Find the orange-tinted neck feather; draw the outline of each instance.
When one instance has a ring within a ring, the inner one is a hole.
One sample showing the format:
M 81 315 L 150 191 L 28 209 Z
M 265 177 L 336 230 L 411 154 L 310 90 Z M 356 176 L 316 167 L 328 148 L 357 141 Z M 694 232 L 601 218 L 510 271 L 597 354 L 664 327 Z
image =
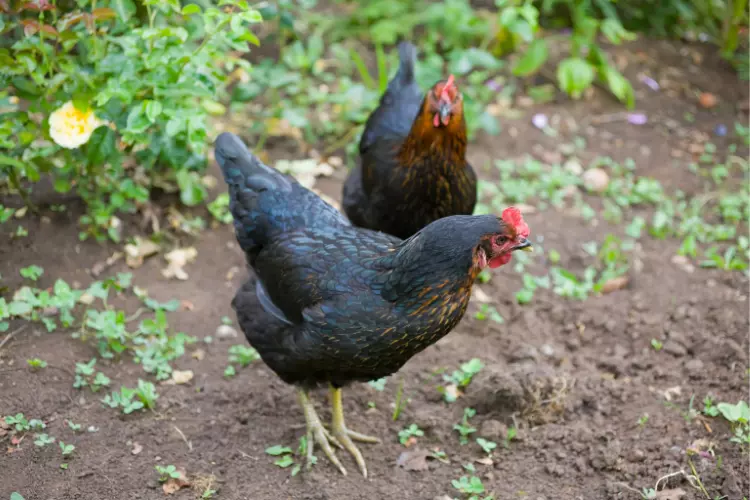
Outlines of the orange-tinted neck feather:
M 435 113 L 426 99 L 425 99 L 408 135 L 399 152 L 398 159 L 402 166 L 412 166 L 428 156 L 438 156 L 461 169 L 465 164 L 466 145 L 467 141 L 466 132 L 466 126 L 463 114 L 462 102 L 456 103 L 453 108 L 453 112 L 447 125 L 435 127 L 433 122 Z

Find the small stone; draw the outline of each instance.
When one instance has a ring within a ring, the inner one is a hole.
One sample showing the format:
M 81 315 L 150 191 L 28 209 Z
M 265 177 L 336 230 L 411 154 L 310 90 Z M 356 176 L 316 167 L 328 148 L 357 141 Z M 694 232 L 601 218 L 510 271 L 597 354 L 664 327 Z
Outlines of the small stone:
M 236 329 L 229 325 L 221 324 L 216 330 L 216 334 L 217 338 L 221 339 L 234 338 L 238 337 L 238 333 Z
M 715 95 L 705 92 L 700 95 L 699 102 L 702 107 L 708 109 L 715 107 L 718 101 Z
M 628 456 L 628 460 L 635 463 L 643 462 L 646 458 L 645 454 L 642 450 L 638 449 L 633 449 L 631 453 Z
M 544 356 L 551 357 L 554 355 L 554 349 L 551 345 L 547 344 L 543 344 L 540 348 L 540 351 Z
M 480 427 L 480 432 L 481 436 L 488 438 L 492 440 L 496 439 L 503 440 L 507 435 L 508 427 L 503 423 L 497 420 L 492 419 L 483 421 Z
M 582 179 L 585 187 L 589 191 L 599 193 L 606 191 L 609 183 L 609 176 L 603 169 L 597 168 L 592 168 L 583 173 Z
M 687 355 L 687 349 L 682 345 L 672 340 L 668 340 L 665 344 L 664 342 L 663 350 L 668 353 L 676 357 L 681 357 Z
M 565 475 L 565 471 L 563 467 L 557 464 L 546 464 L 545 467 L 545 471 L 549 474 L 556 477 L 562 477 Z
M 565 162 L 564 167 L 566 170 L 575 175 L 581 175 L 583 172 L 583 168 L 579 160 L 575 158 L 570 158 Z
M 704 362 L 699 359 L 691 359 L 685 363 L 685 368 L 687 372 L 691 375 L 695 375 L 699 374 L 703 371 L 704 367 Z
M 537 361 L 538 357 L 537 349 L 532 346 L 528 345 L 524 345 L 515 350 L 511 353 L 508 360 L 512 363 L 528 360 Z

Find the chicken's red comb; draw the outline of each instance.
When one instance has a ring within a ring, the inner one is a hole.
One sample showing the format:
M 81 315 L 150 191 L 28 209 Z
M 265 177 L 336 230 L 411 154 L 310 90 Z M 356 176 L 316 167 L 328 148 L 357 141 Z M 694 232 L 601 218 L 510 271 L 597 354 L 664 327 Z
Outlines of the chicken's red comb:
M 448 90 L 454 87 L 454 75 L 451 74 L 443 87 L 439 97 L 441 100 L 452 101 L 451 97 Z
M 520 210 L 515 207 L 507 207 L 502 213 L 502 220 L 507 224 L 513 227 L 517 235 L 526 238 L 530 233 L 529 225 L 524 221 Z

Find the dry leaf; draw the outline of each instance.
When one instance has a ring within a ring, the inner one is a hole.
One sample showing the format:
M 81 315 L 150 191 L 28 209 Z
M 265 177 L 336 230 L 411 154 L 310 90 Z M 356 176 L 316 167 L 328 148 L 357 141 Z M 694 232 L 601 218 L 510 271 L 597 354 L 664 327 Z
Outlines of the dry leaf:
M 494 464 L 493 460 L 489 457 L 485 457 L 477 459 L 476 458 L 475 462 L 483 465 L 491 466 Z
M 403 445 L 407 448 L 408 448 L 416 444 L 417 443 L 417 439 L 413 436 L 410 436 Z
M 131 454 L 134 455 L 138 455 L 143 450 L 143 446 L 136 442 L 133 442 L 133 447 L 131 451 Z
M 101 261 L 94 264 L 91 269 L 91 274 L 95 277 L 97 277 L 107 269 L 113 265 L 120 259 L 122 258 L 123 254 L 122 252 L 116 252 L 104 261 Z
M 176 384 L 185 384 L 189 382 L 193 379 L 194 375 L 193 370 L 174 370 L 172 373 L 171 380 Z
M 194 304 L 191 302 L 187 300 L 182 300 L 181 303 L 183 310 L 189 311 L 193 311 L 194 309 Z
M 455 401 L 460 397 L 461 393 L 460 393 L 456 384 L 447 384 L 444 388 L 446 400 Z
M 617 277 L 613 278 L 607 281 L 602 285 L 601 292 L 603 294 L 607 294 L 625 288 L 629 282 L 629 278 L 624 275 Z
M 125 245 L 126 262 L 129 267 L 133 268 L 137 268 L 141 266 L 146 258 L 158 253 L 161 249 L 159 245 L 148 239 L 137 236 L 134 239 L 134 243 Z
M 310 189 L 314 186 L 318 176 L 329 176 L 333 174 L 334 168 L 327 163 L 319 161 L 315 159 L 305 159 L 301 160 L 280 160 L 276 163 L 275 168 L 283 173 L 291 175 L 303 186 Z
M 197 256 L 197 250 L 193 247 L 175 249 L 164 256 L 169 264 L 165 269 L 162 269 L 162 275 L 166 278 L 175 278 L 181 280 L 188 280 L 188 275 L 183 268 L 188 263 L 193 261 Z
M 238 336 L 237 330 L 231 326 L 222 324 L 216 330 L 215 335 L 220 339 L 230 338 L 234 338 Z
M 397 460 L 396 464 L 408 471 L 424 471 L 430 469 L 427 460 L 429 456 L 429 452 L 420 448 L 416 448 L 410 451 L 405 451 L 401 453 Z
M 189 487 L 190 483 L 187 478 L 186 473 L 184 468 L 176 469 L 180 477 L 176 478 L 170 477 L 162 486 L 164 493 L 168 495 L 172 494 L 185 487 Z
M 196 349 L 192 354 L 191 356 L 195 359 L 200 361 L 204 359 L 205 355 L 205 350 L 201 349 Z
M 681 488 L 676 488 L 674 489 L 667 489 L 656 492 L 656 500 L 679 500 L 688 493 Z
M 265 128 L 268 135 L 276 137 L 284 136 L 293 138 L 302 141 L 303 137 L 300 129 L 291 125 L 286 119 L 270 118 L 265 121 Z
M 663 396 L 667 401 L 671 401 L 674 396 L 680 396 L 682 392 L 680 386 L 676 386 L 667 389 L 663 391 Z
M 227 272 L 226 277 L 226 281 L 231 281 L 236 274 L 241 270 L 238 266 L 234 266 Z
M 491 303 L 492 301 L 490 297 L 479 287 L 475 286 L 473 290 L 473 293 L 475 297 L 479 302 L 484 303 Z

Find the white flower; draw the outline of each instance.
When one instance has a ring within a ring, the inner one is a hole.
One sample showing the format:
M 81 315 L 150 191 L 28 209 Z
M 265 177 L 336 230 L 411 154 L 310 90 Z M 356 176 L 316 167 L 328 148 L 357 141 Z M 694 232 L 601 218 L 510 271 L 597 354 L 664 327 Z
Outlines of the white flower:
M 70 100 L 51 114 L 49 118 L 50 134 L 55 143 L 65 148 L 71 149 L 75 149 L 88 142 L 94 130 L 105 123 L 97 118 L 92 109 L 84 112 L 77 109 Z

